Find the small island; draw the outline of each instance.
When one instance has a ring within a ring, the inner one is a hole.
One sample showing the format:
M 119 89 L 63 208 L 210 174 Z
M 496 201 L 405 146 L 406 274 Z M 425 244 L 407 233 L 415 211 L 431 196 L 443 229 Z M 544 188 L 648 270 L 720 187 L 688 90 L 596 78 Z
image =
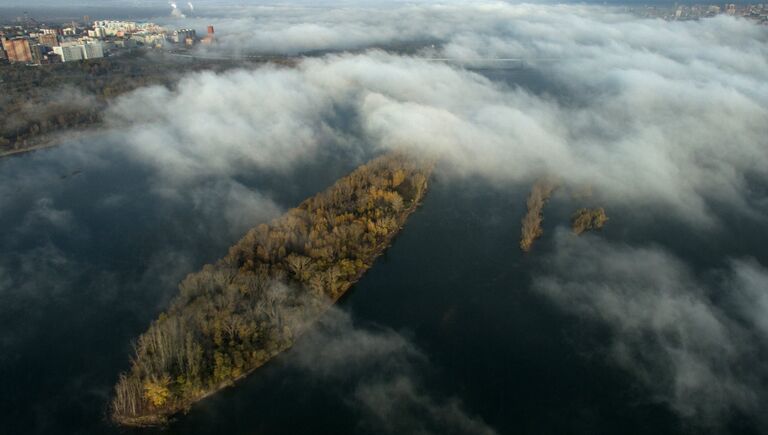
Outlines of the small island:
M 529 252 L 532 248 L 534 241 L 540 237 L 543 233 L 542 225 L 543 219 L 543 209 L 552 194 L 557 187 L 557 183 L 549 179 L 543 179 L 536 182 L 533 186 L 527 200 L 527 211 L 521 222 L 521 230 L 520 247 L 523 252 Z
M 358 280 L 388 246 L 423 198 L 433 164 L 403 153 L 392 152 L 361 166 L 326 190 L 306 200 L 269 224 L 262 224 L 250 230 L 221 260 L 187 276 L 180 285 L 180 292 L 168 308 L 137 340 L 129 371 L 120 375 L 111 405 L 111 417 L 118 425 L 147 426 L 164 424 L 174 415 L 188 410 L 191 405 L 244 377 L 293 344 L 297 337 Z
M 597 208 L 579 208 L 573 215 L 571 221 L 572 230 L 576 235 L 580 235 L 586 231 L 597 230 L 601 229 L 608 220 L 607 214 L 601 206 Z

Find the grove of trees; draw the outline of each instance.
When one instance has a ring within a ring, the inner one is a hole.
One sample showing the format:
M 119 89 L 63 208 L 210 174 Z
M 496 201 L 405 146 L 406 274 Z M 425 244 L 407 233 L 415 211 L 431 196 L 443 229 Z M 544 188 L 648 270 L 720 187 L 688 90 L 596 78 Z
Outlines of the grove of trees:
M 186 277 L 180 285 L 180 291 L 169 307 L 137 340 L 129 371 L 120 375 L 112 405 L 112 417 L 118 423 L 126 425 L 150 425 L 163 423 L 170 415 L 186 409 L 195 401 L 241 378 L 290 346 L 298 336 L 364 273 L 387 246 L 424 195 L 433 164 L 399 152 L 392 152 L 361 166 L 326 190 L 308 199 L 270 224 L 262 224 L 252 229 L 218 262 Z
M 572 230 L 577 236 L 587 231 L 596 230 L 601 229 L 609 219 L 603 207 L 598 207 L 596 208 L 579 208 L 573 215 L 571 219 L 572 226 Z

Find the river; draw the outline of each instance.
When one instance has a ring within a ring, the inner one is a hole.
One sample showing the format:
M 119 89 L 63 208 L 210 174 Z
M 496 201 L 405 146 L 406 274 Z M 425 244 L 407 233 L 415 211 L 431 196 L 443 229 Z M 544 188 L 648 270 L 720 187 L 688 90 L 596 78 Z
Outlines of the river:
M 405 356 L 394 351 L 362 363 L 355 359 L 340 375 L 306 368 L 307 354 L 321 367 L 323 355 L 303 340 L 243 382 L 196 405 L 166 429 L 124 430 L 111 426 L 106 417 L 111 390 L 119 372 L 128 368 L 131 343 L 169 302 L 181 277 L 224 255 L 244 231 L 321 190 L 365 159 L 331 152 L 297 164 L 291 171 L 243 171 L 225 179 L 209 175 L 189 181 L 184 191 L 170 192 L 158 188 L 157 172 L 129 157 L 113 139 L 98 136 L 0 161 L 0 247 L 0 434 L 220 433 L 267 434 L 385 432 L 360 402 L 362 390 L 393 378 L 406 380 L 418 390 L 416 409 L 403 411 L 417 420 L 437 408 L 451 410 L 452 399 L 466 415 L 502 433 L 600 433 L 649 434 L 686 432 L 683 423 L 666 405 L 653 400 L 636 379 L 591 350 L 608 339 L 607 330 L 568 315 L 530 287 L 532 274 L 546 269 L 556 227 L 565 227 L 577 203 L 564 193 L 556 195 L 545 211 L 545 235 L 526 256 L 518 248 L 519 226 L 529 185 L 501 186 L 478 178 L 454 179 L 438 168 L 423 206 L 412 217 L 388 251 L 338 305 L 353 324 L 329 333 L 333 341 L 350 332 L 377 342 L 397 340 L 406 344 Z M 604 204 L 612 221 L 598 237 L 627 243 L 658 244 L 689 260 L 696 271 L 722 266 L 726 257 L 750 254 L 765 262 L 768 236 L 746 221 L 713 239 L 663 216 L 635 218 L 633 210 Z M 231 180 L 270 199 L 275 207 L 233 218 L 239 199 L 207 193 L 231 192 Z

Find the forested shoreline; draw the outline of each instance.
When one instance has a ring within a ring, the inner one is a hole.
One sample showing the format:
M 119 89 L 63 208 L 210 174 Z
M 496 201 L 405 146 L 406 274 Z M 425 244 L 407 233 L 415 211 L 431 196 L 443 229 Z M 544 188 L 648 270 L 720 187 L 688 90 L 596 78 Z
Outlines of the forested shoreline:
M 179 286 L 180 292 L 167 309 L 136 342 L 130 370 L 120 375 L 111 407 L 111 418 L 118 424 L 136 426 L 163 424 L 172 415 L 186 410 L 193 403 L 235 382 L 290 346 L 301 333 L 356 282 L 386 248 L 424 196 L 433 163 L 394 151 L 361 166 L 326 190 L 306 200 L 269 224 L 262 224 L 252 229 L 219 261 L 187 276 Z
M 79 131 L 99 126 L 103 120 L 103 114 L 112 99 L 141 87 L 156 85 L 173 87 L 183 74 L 199 71 L 224 71 L 232 68 L 256 66 L 265 62 L 255 62 L 175 58 L 170 55 L 139 51 L 125 55 L 91 60 L 33 67 L 22 65 L 0 65 L 0 81 L 3 91 L 0 95 L 0 157 L 48 146 L 57 138 L 57 133 L 68 131 Z M 269 59 L 273 63 L 290 65 L 291 61 L 287 59 Z

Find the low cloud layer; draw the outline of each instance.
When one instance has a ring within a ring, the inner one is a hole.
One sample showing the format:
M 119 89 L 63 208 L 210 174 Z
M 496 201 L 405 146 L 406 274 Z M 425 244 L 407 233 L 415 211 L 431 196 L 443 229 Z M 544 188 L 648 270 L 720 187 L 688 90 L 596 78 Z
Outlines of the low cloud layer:
M 428 359 L 412 342 L 402 335 L 389 329 L 362 328 L 354 324 L 349 314 L 337 308 L 332 308 L 317 325 L 299 341 L 291 353 L 290 363 L 319 378 L 347 382 L 352 381 L 348 391 L 343 391 L 345 402 L 360 412 L 363 418 L 360 424 L 362 431 L 369 433 L 400 434 L 404 433 L 435 434 L 493 435 L 497 432 L 480 418 L 468 412 L 459 399 L 436 397 L 423 384 L 422 374 L 431 367 Z
M 606 326 L 610 333 L 609 346 L 606 350 L 612 361 L 631 373 L 659 400 L 668 403 L 684 417 L 695 418 L 695 424 L 718 427 L 735 411 L 758 417 L 763 430 L 768 428 L 761 406 L 768 398 L 768 370 L 760 362 L 768 350 L 765 327 L 766 301 L 768 297 L 768 270 L 750 259 L 734 260 L 729 269 L 718 274 L 725 278 L 713 281 L 697 278 L 684 262 L 657 246 L 633 247 L 607 242 L 591 236 L 576 238 L 562 229 L 556 234 L 556 252 L 534 283 L 535 288 L 565 310 Z
M 258 18 L 279 24 L 284 19 L 326 27 L 354 39 L 344 26 L 366 21 L 354 18 L 366 11 L 376 18 L 378 26 L 411 40 L 421 38 L 417 33 L 399 31 L 399 26 L 410 26 L 442 40 L 438 48 L 424 55 L 458 59 L 517 58 L 538 83 L 514 85 L 492 81 L 477 72 L 425 59 L 373 52 L 305 60 L 295 68 L 266 67 L 253 71 L 191 75 L 175 91 L 152 87 L 122 98 L 111 111 L 114 119 L 136 125 L 130 136 L 142 155 L 183 175 L 230 170 L 244 163 L 283 169 L 331 142 L 365 150 L 406 146 L 445 157 L 451 171 L 459 175 L 478 174 L 503 182 L 527 181 L 542 173 L 555 173 L 570 184 L 593 185 L 615 203 L 628 206 L 660 205 L 679 218 L 704 227 L 718 224 L 711 210 L 713 202 L 753 217 L 765 216 L 765 207 L 755 200 L 752 183 L 764 184 L 768 162 L 766 147 L 768 108 L 767 29 L 742 20 L 727 17 L 684 23 L 640 19 L 596 7 L 512 5 L 503 3 L 477 3 L 469 5 L 426 5 L 371 9 L 322 9 L 312 21 L 306 9 L 276 9 Z M 312 38 L 326 49 L 343 48 L 321 38 Z M 240 35 L 238 40 L 260 40 L 252 35 Z M 252 26 L 269 33 L 269 26 Z M 312 35 L 306 28 L 298 34 Z M 276 40 L 291 39 L 274 34 Z
M 459 178 L 479 175 L 503 186 L 529 182 L 543 175 L 555 175 L 567 186 L 590 186 L 605 206 L 662 214 L 704 231 L 724 224 L 722 213 L 763 222 L 768 211 L 763 193 L 768 181 L 768 84 L 768 29 L 728 16 L 694 22 L 669 22 L 636 18 L 610 9 L 582 6 L 547 6 L 482 3 L 326 9 L 266 7 L 238 9 L 238 19 L 223 16 L 216 24 L 221 40 L 240 51 L 292 53 L 311 50 L 340 50 L 426 41 L 417 55 L 399 55 L 376 50 L 306 59 L 293 68 L 264 67 L 254 70 L 188 76 L 173 90 L 152 87 L 121 98 L 109 112 L 116 128 L 129 131 L 126 142 L 174 186 L 204 174 L 235 174 L 245 166 L 283 171 L 331 147 L 355 156 L 402 147 L 440 157 L 442 174 Z M 768 400 L 767 371 L 753 364 L 765 355 L 766 271 L 752 260 L 734 260 L 717 285 L 694 275 L 685 262 L 657 247 L 624 247 L 589 237 L 577 241 L 560 231 L 550 272 L 538 278 L 535 287 L 568 310 L 608 326 L 613 338 L 607 351 L 614 362 L 636 376 L 652 395 L 682 415 L 715 427 L 733 411 L 757 416 L 756 403 Z M 356 390 L 357 400 L 383 422 L 394 421 L 389 412 L 404 412 L 393 404 L 379 404 L 379 398 L 401 397 L 401 403 L 415 402 L 420 415 L 440 415 L 452 404 L 426 397 L 410 376 L 390 376 L 383 384 L 365 383 Z M 386 333 L 379 349 L 405 356 L 413 349 Z M 494 58 L 515 59 L 517 69 L 494 73 Z M 350 348 L 365 347 L 352 332 Z M 445 64 L 432 58 L 456 59 Z M 511 81 L 490 79 L 506 75 Z M 720 292 L 729 295 L 721 305 Z

